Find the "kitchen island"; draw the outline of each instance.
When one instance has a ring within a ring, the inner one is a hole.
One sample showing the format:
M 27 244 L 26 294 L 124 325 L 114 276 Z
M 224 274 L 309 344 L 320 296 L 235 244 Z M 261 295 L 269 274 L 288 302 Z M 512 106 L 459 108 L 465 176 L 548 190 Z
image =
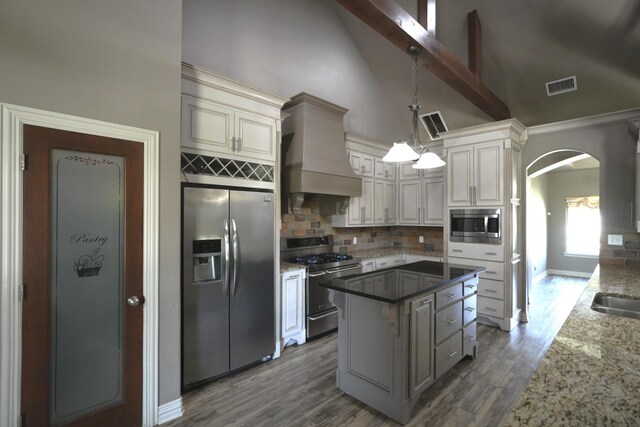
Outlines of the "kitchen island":
M 427 261 L 421 261 L 372 272 L 347 276 L 321 284 L 331 290 L 330 298 L 338 309 L 338 368 L 336 374 L 337 387 L 402 424 L 409 422 L 411 412 L 421 393 L 465 356 L 476 357 L 476 302 L 478 275 L 484 268 Z

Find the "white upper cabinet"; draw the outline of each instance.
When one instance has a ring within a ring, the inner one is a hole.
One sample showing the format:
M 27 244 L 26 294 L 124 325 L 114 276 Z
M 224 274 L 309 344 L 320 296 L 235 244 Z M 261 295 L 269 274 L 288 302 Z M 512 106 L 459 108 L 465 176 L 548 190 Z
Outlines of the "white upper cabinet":
M 374 184 L 374 201 L 375 205 L 374 214 L 374 220 L 375 224 L 384 225 L 396 223 L 396 186 L 395 182 L 383 180 L 376 180 Z
M 396 167 L 395 163 L 383 162 L 381 158 L 375 158 L 375 179 L 395 180 L 396 176 Z
M 373 156 L 366 154 L 354 151 L 349 151 L 349 158 L 355 174 L 359 176 L 372 177 L 374 176 L 374 166 L 375 160 Z
M 237 160 L 275 163 L 276 159 L 277 133 L 280 129 L 280 110 L 286 99 L 234 81 L 225 77 L 187 64 L 182 64 L 181 145 L 191 151 L 218 157 Z
M 441 176 L 440 178 L 426 178 L 422 183 L 423 216 L 422 220 L 423 224 L 427 225 L 442 226 L 444 223 L 444 180 Z
M 399 224 L 421 224 L 421 214 L 420 210 L 421 206 L 421 182 L 418 178 L 417 180 L 404 181 L 400 181 L 398 189 L 399 195 Z
M 448 206 L 490 206 L 503 205 L 504 199 L 503 179 L 504 175 L 504 141 L 496 141 L 476 145 L 452 148 L 447 151 Z

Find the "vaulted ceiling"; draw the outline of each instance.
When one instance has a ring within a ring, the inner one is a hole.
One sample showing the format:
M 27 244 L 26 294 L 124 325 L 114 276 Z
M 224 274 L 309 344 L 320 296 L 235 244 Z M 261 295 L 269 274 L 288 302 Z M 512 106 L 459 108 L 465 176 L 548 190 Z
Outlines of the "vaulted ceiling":
M 477 9 L 482 26 L 482 43 L 483 83 L 509 107 L 512 115 L 528 126 L 536 125 L 632 108 L 640 106 L 640 0 L 634 0 L 538 0 L 534 1 L 518 0 L 438 1 L 436 17 L 436 38 L 462 62 L 467 64 L 467 12 Z M 367 62 L 387 92 L 389 104 L 395 108 L 406 108 L 411 98 L 409 56 L 336 3 L 339 16 Z M 425 69 L 419 71 L 418 98 L 422 106 L 421 112 L 441 110 L 450 130 L 494 120 Z M 577 77 L 577 91 L 548 97 L 544 83 L 573 75 Z M 399 5 L 417 19 L 417 0 L 396 0 Z

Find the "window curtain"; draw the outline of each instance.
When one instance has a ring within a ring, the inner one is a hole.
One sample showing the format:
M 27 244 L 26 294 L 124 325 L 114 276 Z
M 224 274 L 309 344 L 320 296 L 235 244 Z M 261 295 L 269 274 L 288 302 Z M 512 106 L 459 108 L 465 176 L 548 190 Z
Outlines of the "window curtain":
M 566 198 L 566 207 L 572 207 L 576 208 L 578 207 L 599 208 L 599 196 L 585 196 L 583 197 L 572 197 Z

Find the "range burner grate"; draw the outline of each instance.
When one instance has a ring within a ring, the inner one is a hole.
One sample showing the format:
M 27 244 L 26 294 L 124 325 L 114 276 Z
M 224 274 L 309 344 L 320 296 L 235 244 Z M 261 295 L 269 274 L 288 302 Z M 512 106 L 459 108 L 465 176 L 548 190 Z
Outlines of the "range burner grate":
M 297 256 L 291 257 L 287 260 L 291 263 L 306 265 L 317 265 L 349 260 L 354 259 L 351 255 L 336 253 L 324 253 L 322 254 L 318 254 L 302 256 Z

